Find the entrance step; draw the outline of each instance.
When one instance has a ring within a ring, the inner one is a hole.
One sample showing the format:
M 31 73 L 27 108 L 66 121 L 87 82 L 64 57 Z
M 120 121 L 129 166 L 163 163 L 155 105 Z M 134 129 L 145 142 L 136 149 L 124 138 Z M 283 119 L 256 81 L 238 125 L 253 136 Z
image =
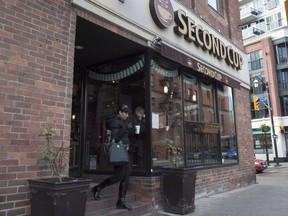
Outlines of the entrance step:
M 118 209 L 117 210 L 116 205 L 118 198 L 118 194 L 119 184 L 115 184 L 107 187 L 102 190 L 100 195 L 101 199 L 101 200 L 98 201 L 94 200 L 94 198 L 92 192 L 92 188 L 97 184 L 91 184 L 90 191 L 88 194 L 86 205 L 86 211 L 85 216 L 97 216 L 101 215 L 106 216 L 123 216 L 139 216 L 144 215 L 150 212 L 151 210 L 151 205 L 152 204 L 138 201 L 137 200 L 136 194 L 128 191 L 125 199 L 127 203 L 133 207 L 134 208 L 130 211 L 126 209 Z
M 126 209 L 118 209 L 117 210 L 116 205 L 114 202 L 114 207 L 108 208 L 100 209 L 96 211 L 91 212 L 87 212 L 87 209 L 85 216 L 100 216 L 98 215 L 105 216 L 140 216 L 149 213 L 150 207 L 150 205 L 146 203 L 140 202 L 131 202 L 133 203 L 128 203 L 134 208 L 130 211 Z

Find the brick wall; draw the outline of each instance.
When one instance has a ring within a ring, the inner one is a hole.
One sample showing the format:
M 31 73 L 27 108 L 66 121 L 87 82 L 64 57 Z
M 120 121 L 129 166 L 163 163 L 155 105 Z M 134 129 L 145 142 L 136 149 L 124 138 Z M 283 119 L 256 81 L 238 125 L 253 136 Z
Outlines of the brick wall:
M 55 145 L 59 144 L 62 139 L 68 147 L 70 138 L 71 95 L 72 91 L 74 51 L 75 21 L 69 0 L 52 0 L 48 1 L 38 0 L 0 0 L 0 18 L 1 22 L 0 29 L 0 216 L 19 215 L 29 215 L 30 207 L 27 179 L 51 175 L 50 172 L 39 170 L 37 163 L 43 152 L 43 139 L 38 136 L 46 126 L 51 126 L 56 129 L 58 135 L 55 139 Z
M 192 10 L 216 30 L 220 32 L 225 37 L 230 39 L 233 42 L 239 47 L 243 49 L 242 38 L 242 32 L 240 26 L 239 28 L 240 21 L 239 0 L 221 0 L 222 8 L 222 12 L 220 14 L 208 5 L 208 1 L 190 0 L 179 0 L 177 1 L 187 8 Z

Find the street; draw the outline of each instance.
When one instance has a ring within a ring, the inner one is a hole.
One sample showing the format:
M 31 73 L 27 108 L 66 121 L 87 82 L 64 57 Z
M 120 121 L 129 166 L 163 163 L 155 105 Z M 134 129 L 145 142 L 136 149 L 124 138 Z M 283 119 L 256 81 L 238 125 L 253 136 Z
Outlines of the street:
M 209 197 L 201 198 L 195 201 L 196 211 L 190 215 L 199 216 L 263 216 L 288 216 L 288 168 L 285 164 L 279 167 L 270 167 L 262 173 L 256 174 L 257 184 L 225 193 L 219 194 Z
M 199 198 L 195 200 L 195 204 L 196 208 L 195 212 L 188 214 L 190 216 L 276 216 L 288 216 L 288 164 L 283 162 L 280 167 L 275 167 L 273 163 L 265 172 L 256 175 L 257 180 L 257 184 L 227 192 L 205 197 Z M 176 215 L 163 212 L 162 211 L 160 215 Z

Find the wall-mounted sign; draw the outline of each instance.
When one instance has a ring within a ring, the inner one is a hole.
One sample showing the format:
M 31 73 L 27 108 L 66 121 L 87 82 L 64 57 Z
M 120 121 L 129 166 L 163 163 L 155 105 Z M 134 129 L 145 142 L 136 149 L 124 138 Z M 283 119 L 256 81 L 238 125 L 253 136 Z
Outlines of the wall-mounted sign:
M 166 57 L 187 67 L 189 67 L 193 69 L 193 70 L 206 75 L 206 76 L 210 77 L 235 88 L 240 89 L 240 83 L 224 74 L 219 71 L 217 71 L 209 66 L 200 62 L 195 59 L 191 58 L 188 56 L 184 54 L 177 51 L 171 47 L 167 46 L 166 44 L 162 44 L 161 51 L 161 55 L 165 56 Z
M 190 17 L 186 15 L 185 11 L 180 9 L 176 11 L 174 11 L 170 0 L 150 0 L 149 4 L 150 8 L 150 12 L 153 19 L 157 26 L 161 28 L 167 28 L 172 26 L 174 21 L 176 25 L 173 28 L 176 35 L 183 36 L 186 41 L 190 43 L 194 43 L 198 47 L 200 47 L 204 50 L 208 52 L 216 58 L 225 60 L 227 64 L 234 68 L 238 70 L 242 70 L 243 61 L 243 57 L 237 52 L 229 45 L 227 46 L 218 38 L 200 25 L 197 25 L 194 20 Z
M 174 20 L 174 12 L 173 7 L 170 1 L 171 0 L 152 0 L 154 1 L 150 1 L 149 5 L 151 14 L 155 23 L 156 23 L 158 27 L 162 28 L 166 28 L 172 25 Z

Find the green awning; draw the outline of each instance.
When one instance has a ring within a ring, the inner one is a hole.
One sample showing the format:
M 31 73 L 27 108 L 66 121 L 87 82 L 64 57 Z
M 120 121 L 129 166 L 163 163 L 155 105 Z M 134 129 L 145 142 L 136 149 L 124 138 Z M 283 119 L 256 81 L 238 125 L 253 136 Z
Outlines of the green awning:
M 252 131 L 253 136 L 254 135 L 258 135 L 263 134 L 264 136 L 265 133 L 261 131 L 262 130 L 254 129 Z M 267 134 L 271 134 L 271 130 L 270 130 L 267 132 L 266 133 Z

